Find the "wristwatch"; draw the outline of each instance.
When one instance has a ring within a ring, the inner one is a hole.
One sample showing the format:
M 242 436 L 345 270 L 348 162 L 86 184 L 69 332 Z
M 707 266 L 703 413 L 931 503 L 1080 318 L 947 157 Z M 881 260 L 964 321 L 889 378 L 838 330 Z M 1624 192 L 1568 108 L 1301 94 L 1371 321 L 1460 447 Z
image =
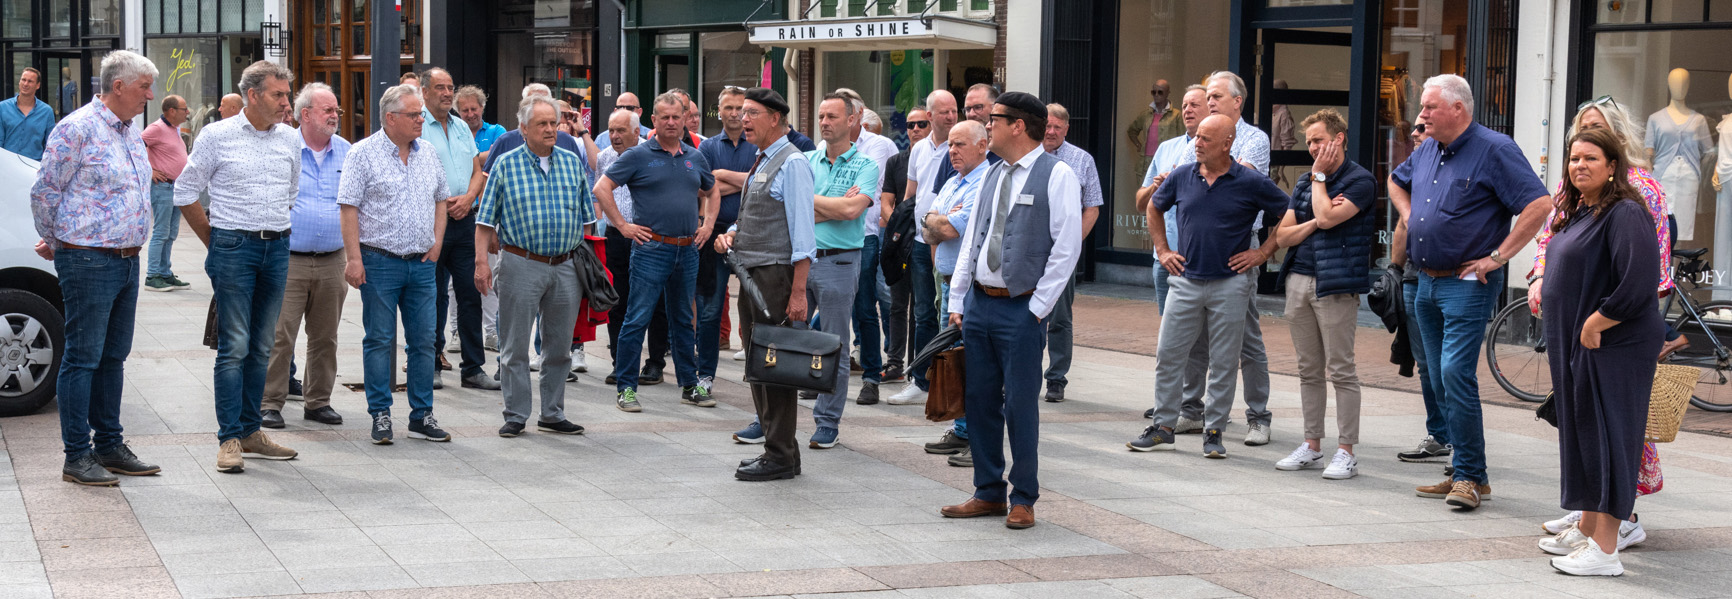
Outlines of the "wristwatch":
M 1311 173 L 1313 181 L 1320 182 L 1327 182 L 1327 175 L 1324 173 L 1315 171 Z
M 1502 257 L 1498 249 L 1494 249 L 1489 256 L 1491 259 L 1501 265 L 1509 263 L 1509 259 Z

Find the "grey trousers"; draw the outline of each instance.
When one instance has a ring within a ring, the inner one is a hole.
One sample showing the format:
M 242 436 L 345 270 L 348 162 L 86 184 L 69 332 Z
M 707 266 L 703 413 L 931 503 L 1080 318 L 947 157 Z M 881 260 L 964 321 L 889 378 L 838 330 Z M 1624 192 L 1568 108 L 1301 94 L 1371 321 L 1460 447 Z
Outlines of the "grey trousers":
M 841 347 L 845 350 L 851 346 L 851 319 L 859 277 L 860 251 L 851 251 L 818 258 L 811 263 L 807 281 L 809 310 L 815 310 L 820 316 L 820 330 L 840 336 Z M 818 427 L 838 428 L 848 396 L 850 365 L 847 361 L 837 360 L 835 366 L 837 373 L 835 385 L 831 392 L 818 394 L 813 410 L 814 423 Z
M 540 375 L 541 421 L 556 422 L 564 420 L 565 379 L 570 367 L 571 332 L 575 326 L 582 297 L 575 263 L 570 261 L 554 266 L 508 253 L 501 253 L 495 281 L 499 302 L 500 353 L 502 362 L 500 379 L 505 407 L 503 414 L 507 422 L 526 423 L 533 408 L 532 390 L 528 365 L 531 354 L 530 347 L 538 312 L 541 320 L 540 330 L 543 359 Z
M 1243 381 L 1246 407 L 1245 414 L 1248 423 L 1270 424 L 1272 416 L 1267 407 L 1270 394 L 1270 382 L 1267 357 L 1260 327 L 1260 317 L 1255 304 L 1248 295 L 1242 345 L 1238 365 Z M 1210 345 L 1206 340 L 1199 339 L 1188 356 L 1183 391 L 1184 402 L 1181 407 L 1181 415 L 1187 419 L 1201 421 L 1204 410 L 1203 397 L 1209 369 Z M 1252 276 L 1252 292 L 1255 292 L 1255 271 L 1242 276 Z M 1172 277 L 1169 281 L 1180 278 Z
M 1163 313 L 1157 353 L 1155 424 L 1170 428 L 1174 427 L 1180 415 L 1190 356 L 1199 345 L 1207 348 L 1205 426 L 1212 429 L 1225 429 L 1234 398 L 1241 355 L 1246 345 L 1246 307 L 1255 288 L 1254 275 L 1240 275 L 1226 279 L 1204 280 L 1170 277 L 1167 310 Z
M 1066 376 L 1071 366 L 1073 345 L 1073 305 L 1075 298 L 1076 280 L 1073 276 L 1058 299 L 1048 317 L 1046 327 L 1049 361 L 1044 377 L 1049 387 L 1056 385 L 1061 389 L 1068 384 Z

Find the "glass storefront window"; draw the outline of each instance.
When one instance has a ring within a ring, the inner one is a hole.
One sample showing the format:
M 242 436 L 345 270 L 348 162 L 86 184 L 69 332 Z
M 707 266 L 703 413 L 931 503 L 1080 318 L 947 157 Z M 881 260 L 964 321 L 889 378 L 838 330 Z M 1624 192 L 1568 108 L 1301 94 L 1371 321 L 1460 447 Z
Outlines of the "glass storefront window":
M 1732 76 L 1732 56 L 1724 52 L 1705 52 L 1701 49 L 1723 46 L 1732 29 L 1602 33 L 1595 34 L 1591 99 L 1610 94 L 1644 130 L 1644 143 L 1652 154 L 1653 174 L 1662 186 L 1677 222 L 1677 245 L 1684 248 L 1713 248 L 1713 264 L 1732 264 L 1732 138 Z M 1675 98 L 1672 88 L 1687 81 L 1685 95 Z M 1717 192 L 1712 180 L 1717 171 L 1723 183 Z
M 533 82 L 544 83 L 554 90 L 559 99 L 565 100 L 580 111 L 587 113 L 593 93 L 591 82 L 594 78 L 593 33 L 588 31 L 502 33 L 497 35 L 498 77 L 495 89 L 498 97 L 511 98 L 524 86 Z M 506 102 L 498 112 L 499 124 L 509 129 L 516 128 L 515 102 Z
M 5 37 L 28 38 L 31 34 L 30 27 L 32 20 L 32 5 L 30 0 L 4 0 L 0 5 L 0 19 L 5 23 L 0 29 Z
M 1150 91 L 1157 79 L 1169 81 L 1171 105 L 1177 110 L 1187 84 L 1200 83 L 1205 76 L 1228 65 L 1228 45 L 1231 2 L 1187 2 L 1180 0 L 1153 0 L 1147 3 L 1124 3 L 1119 10 L 1120 53 L 1117 80 L 1113 162 L 1102 178 L 1113 177 L 1111 244 L 1116 249 L 1139 252 L 1152 252 L 1152 242 L 1147 231 L 1147 219 L 1135 209 L 1135 192 L 1140 186 L 1154 148 L 1145 150 L 1147 131 L 1129 131 L 1139 118 L 1152 110 Z
M 557 27 L 592 27 L 596 24 L 594 16 L 596 12 L 594 0 L 504 0 L 498 5 L 499 15 L 498 28 L 504 29 L 550 28 Z
M 161 115 L 161 100 L 168 95 L 177 95 L 185 99 L 190 110 L 187 123 L 182 129 L 187 135 L 195 137 L 201 128 L 218 118 L 217 105 L 225 92 L 222 84 L 221 55 L 218 39 L 214 37 L 168 38 L 146 40 L 146 56 L 155 64 L 159 73 L 153 90 L 157 98 L 147 106 L 146 117 L 152 121 Z
M 748 88 L 765 86 L 768 69 L 768 49 L 750 44 L 746 32 L 699 33 L 700 89 L 694 98 L 704 112 L 701 133 L 707 137 L 719 133 L 722 129 L 717 110 L 717 99 L 725 86 Z
M 824 79 L 819 95 L 842 87 L 849 87 L 859 93 L 869 108 L 877 113 L 884 124 L 883 134 L 897 143 L 898 147 L 907 148 L 906 114 L 916 106 L 924 104 L 926 96 L 931 92 L 934 66 L 930 58 L 924 57 L 919 49 L 884 51 L 824 52 Z

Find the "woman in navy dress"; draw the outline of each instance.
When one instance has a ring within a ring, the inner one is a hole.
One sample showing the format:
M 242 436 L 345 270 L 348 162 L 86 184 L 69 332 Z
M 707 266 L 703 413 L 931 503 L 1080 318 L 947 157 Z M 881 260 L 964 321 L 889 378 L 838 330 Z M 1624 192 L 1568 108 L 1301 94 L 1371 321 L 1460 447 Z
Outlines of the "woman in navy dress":
M 1563 509 L 1584 512 L 1578 527 L 1583 538 L 1574 552 L 1551 560 L 1555 568 L 1574 575 L 1619 575 L 1624 571 L 1616 549 L 1620 522 L 1630 517 L 1637 491 L 1638 475 L 1655 360 L 1664 338 L 1664 321 L 1653 306 L 1659 252 L 1653 240 L 1654 223 L 1628 179 L 1620 143 L 1612 132 L 1594 128 L 1571 137 L 1567 182 L 1548 250 L 1548 276 L 1544 279 L 1542 309 L 1558 418 Z

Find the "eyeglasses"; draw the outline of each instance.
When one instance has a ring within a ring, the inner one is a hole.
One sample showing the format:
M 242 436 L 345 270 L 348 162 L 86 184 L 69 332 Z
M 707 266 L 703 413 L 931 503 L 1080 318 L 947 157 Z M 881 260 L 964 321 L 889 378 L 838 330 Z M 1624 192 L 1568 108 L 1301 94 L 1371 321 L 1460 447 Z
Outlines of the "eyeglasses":
M 1608 94 L 1582 103 L 1578 105 L 1578 112 L 1594 106 L 1605 105 L 1616 105 L 1615 100 Z
M 930 126 L 930 120 L 921 120 L 917 121 L 911 120 L 907 122 L 907 126 L 910 128 L 922 129 Z
M 1013 123 L 1018 119 L 1012 115 L 1007 114 L 1003 113 L 994 113 L 989 115 L 989 118 L 1001 118 L 1005 119 L 1008 123 Z
M 965 107 L 965 110 L 970 111 L 979 111 L 984 110 L 988 107 L 984 104 L 973 104 Z
M 621 109 L 633 111 L 637 111 L 641 109 L 641 107 L 637 105 L 630 105 L 618 104 L 615 109 Z
M 744 109 L 742 112 L 742 116 L 754 119 L 768 114 L 766 111 L 755 109 Z
M 418 112 L 410 112 L 406 111 L 398 112 L 394 111 L 389 113 L 405 118 L 417 121 L 421 121 L 425 118 L 424 113 Z

